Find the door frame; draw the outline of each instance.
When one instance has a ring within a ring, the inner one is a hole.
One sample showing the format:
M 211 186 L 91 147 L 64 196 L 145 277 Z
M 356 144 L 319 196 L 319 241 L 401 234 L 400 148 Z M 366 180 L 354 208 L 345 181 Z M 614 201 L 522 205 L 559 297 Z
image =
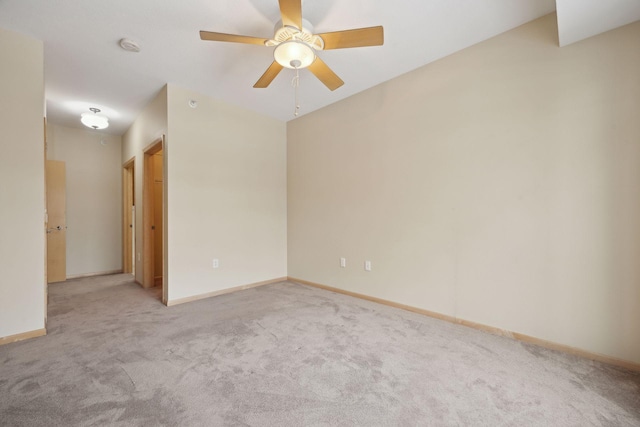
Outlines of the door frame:
M 166 172 L 167 159 L 166 154 L 165 137 L 163 136 L 157 139 L 143 150 L 144 157 L 143 174 L 143 219 L 142 223 L 143 231 L 143 276 L 142 285 L 145 289 L 155 286 L 154 265 L 154 234 L 152 233 L 153 215 L 153 187 L 154 183 L 153 170 L 153 155 L 163 150 L 163 181 L 162 185 L 163 199 L 162 205 L 163 213 L 162 217 L 163 241 L 162 247 L 163 251 L 162 257 L 163 261 L 162 294 L 162 302 L 166 305 L 168 298 L 167 263 L 166 233 L 167 229 L 166 207 L 167 203 Z
M 135 252 L 132 248 L 135 243 L 135 237 L 133 234 L 133 225 L 135 221 L 133 217 L 131 207 L 135 205 L 135 156 L 123 163 L 123 173 L 122 178 L 123 188 L 122 192 L 123 196 L 123 220 L 122 224 L 123 228 L 123 236 L 122 240 L 123 244 L 123 273 L 136 274 L 133 270 L 133 257 Z
M 48 271 L 47 267 L 48 259 L 48 244 L 47 239 L 48 217 L 48 211 L 47 204 L 48 200 L 47 195 L 46 161 L 48 160 L 48 149 L 47 126 L 47 119 L 45 115 L 43 118 L 43 171 L 44 197 L 44 203 L 45 211 L 43 228 L 44 240 L 44 263 L 43 267 L 44 271 L 44 292 L 45 296 L 44 301 L 44 318 L 45 330 L 46 330 L 48 319 L 48 304 L 49 300 L 48 287 Z

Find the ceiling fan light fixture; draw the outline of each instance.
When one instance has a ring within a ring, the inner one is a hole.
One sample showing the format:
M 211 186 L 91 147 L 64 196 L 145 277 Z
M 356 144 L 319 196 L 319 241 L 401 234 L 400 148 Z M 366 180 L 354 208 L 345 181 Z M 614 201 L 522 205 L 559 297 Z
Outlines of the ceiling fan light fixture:
M 291 69 L 299 69 L 306 68 L 314 62 L 316 56 L 313 48 L 306 43 L 296 40 L 291 40 L 279 44 L 274 51 L 274 60 L 284 67 Z
M 315 34 L 312 25 L 302 17 L 302 0 L 279 0 L 281 20 L 275 25 L 273 39 L 268 39 L 243 35 L 230 34 L 207 31 L 200 31 L 200 39 L 210 41 L 240 43 L 273 47 L 274 60 L 254 85 L 253 88 L 267 88 L 284 68 L 297 70 L 292 84 L 297 88 L 299 81 L 299 69 L 306 68 L 330 90 L 335 90 L 345 84 L 340 78 L 320 57 L 316 55 L 316 51 L 371 46 L 381 46 L 384 42 L 384 31 L 382 26 L 359 28 Z
M 95 130 L 104 129 L 109 126 L 108 118 L 106 116 L 98 114 L 101 110 L 97 108 L 89 108 L 93 113 L 81 113 L 81 122 L 86 126 Z

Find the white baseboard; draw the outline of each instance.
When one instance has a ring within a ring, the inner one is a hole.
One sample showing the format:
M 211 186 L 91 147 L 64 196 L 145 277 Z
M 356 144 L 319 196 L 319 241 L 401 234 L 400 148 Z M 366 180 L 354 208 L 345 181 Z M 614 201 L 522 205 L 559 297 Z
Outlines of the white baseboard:
M 46 335 L 46 329 L 45 328 L 26 332 L 5 337 L 0 337 L 0 345 L 8 344 L 11 343 L 28 339 L 42 336 Z
M 66 280 L 70 280 L 73 279 L 90 277 L 106 275 L 119 274 L 123 273 L 123 272 L 122 268 L 118 270 L 113 270 L 97 272 L 80 274 L 74 275 L 70 275 L 66 277 Z
M 486 325 L 431 311 L 390 301 L 329 286 L 291 277 L 287 277 L 289 281 L 335 292 L 405 310 L 453 323 L 458 324 L 493 334 L 528 343 L 533 344 L 549 349 L 559 351 L 584 358 L 601 362 L 635 371 L 640 372 L 640 363 L 625 360 L 558 343 L 495 327 Z
M 248 289 L 256 287 L 275 283 L 287 281 L 287 277 L 283 277 L 260 282 L 243 285 L 211 292 L 173 300 L 168 300 L 166 304 L 168 306 L 172 306 L 199 300 L 216 296 L 231 293 Z

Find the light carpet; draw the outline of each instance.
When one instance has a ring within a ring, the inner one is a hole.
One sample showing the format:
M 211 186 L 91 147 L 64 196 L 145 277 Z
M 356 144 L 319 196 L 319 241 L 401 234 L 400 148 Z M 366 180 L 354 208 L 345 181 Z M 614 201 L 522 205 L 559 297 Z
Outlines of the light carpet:
M 168 308 L 160 304 L 158 291 L 139 288 L 127 274 L 74 280 L 50 286 L 48 336 L 0 347 L 0 425 L 10 426 L 380 426 L 640 426 L 640 374 L 452 324 L 405 311 L 306 286 L 284 282 Z

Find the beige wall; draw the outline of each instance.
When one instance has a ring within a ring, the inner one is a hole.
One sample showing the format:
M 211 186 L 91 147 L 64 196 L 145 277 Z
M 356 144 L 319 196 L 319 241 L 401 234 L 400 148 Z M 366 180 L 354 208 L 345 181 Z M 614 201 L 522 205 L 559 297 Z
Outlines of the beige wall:
M 288 266 L 290 276 L 402 303 L 635 362 L 640 362 L 640 96 L 640 23 L 636 23 L 564 48 L 558 48 L 555 15 L 550 15 L 294 121 L 288 124 Z M 372 260 L 373 272 L 364 272 L 363 261 Z M 339 268 L 339 257 L 347 257 L 347 269 Z
M 49 124 L 47 128 L 47 159 L 64 161 L 66 166 L 67 238 L 67 276 L 71 277 L 80 275 L 118 271 L 122 271 L 122 186 L 121 137 L 98 132 Z
M 8 31 L 0 29 L 0 149 L 2 153 L 0 159 L 0 338 L 45 328 L 45 290 L 44 175 L 44 101 L 43 46 L 42 42 Z
M 166 194 L 164 240 L 167 256 L 164 275 L 168 283 L 168 303 L 229 288 L 286 276 L 286 135 L 285 124 L 169 84 L 145 110 L 123 137 L 123 162 L 135 156 L 136 204 L 136 238 L 137 252 L 142 253 L 142 217 L 143 149 L 159 137 L 166 134 L 163 155 L 166 171 L 164 178 Z M 142 262 L 136 261 L 136 279 L 142 283 Z M 193 99 L 199 103 L 196 109 L 189 107 L 188 102 Z M 213 258 L 219 259 L 220 268 L 212 269 Z
M 168 276 L 170 301 L 208 293 L 233 287 L 287 276 L 286 255 L 286 128 L 283 123 L 169 84 L 168 94 L 169 142 L 165 157 L 168 168 L 165 178 L 168 190 Z M 220 268 L 212 269 L 213 258 L 219 258 Z M 199 103 L 196 109 L 190 108 L 188 102 L 193 99 Z
M 134 168 L 135 202 L 136 208 L 135 245 L 136 249 L 135 268 L 135 279 L 142 284 L 143 261 L 142 218 L 142 201 L 144 150 L 155 141 L 162 138 L 167 132 L 167 90 L 166 85 L 151 102 L 146 106 L 132 125 L 122 137 L 122 157 L 120 167 L 131 159 L 135 158 Z

